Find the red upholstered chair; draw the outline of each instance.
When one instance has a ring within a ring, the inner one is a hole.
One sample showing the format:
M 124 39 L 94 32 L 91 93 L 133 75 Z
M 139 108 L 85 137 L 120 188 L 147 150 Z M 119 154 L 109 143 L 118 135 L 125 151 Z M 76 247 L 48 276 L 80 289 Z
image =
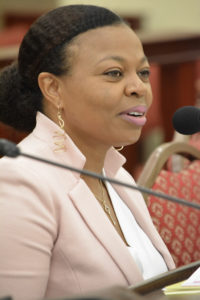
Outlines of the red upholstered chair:
M 195 202 L 200 204 L 200 151 L 196 148 L 186 142 L 178 142 L 175 141 L 163 144 L 154 150 L 147 161 L 138 179 L 137 183 L 142 186 L 168 194 L 176 197 Z M 150 214 L 155 225 L 173 257 L 177 267 L 199 260 L 200 260 L 200 210 L 178 204 L 167 200 L 144 194 Z M 187 164 L 178 172 L 173 172 L 169 166 L 170 158 L 176 154 L 187 157 Z

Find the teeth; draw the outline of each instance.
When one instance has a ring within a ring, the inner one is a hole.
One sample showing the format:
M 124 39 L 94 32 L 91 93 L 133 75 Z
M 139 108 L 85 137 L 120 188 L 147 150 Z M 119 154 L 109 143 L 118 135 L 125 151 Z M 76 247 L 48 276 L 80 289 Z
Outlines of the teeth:
M 137 112 L 131 112 L 129 113 L 128 114 L 128 115 L 137 116 L 143 116 L 143 113 Z

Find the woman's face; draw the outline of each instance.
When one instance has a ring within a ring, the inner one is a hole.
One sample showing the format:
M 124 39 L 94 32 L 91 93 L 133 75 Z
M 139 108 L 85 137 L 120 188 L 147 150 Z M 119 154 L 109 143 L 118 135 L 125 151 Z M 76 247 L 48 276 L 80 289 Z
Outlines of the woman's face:
M 70 74 L 65 75 L 60 78 L 61 86 L 61 96 L 63 108 L 63 115 L 65 122 L 65 130 L 71 137 L 78 146 L 85 143 L 94 147 L 102 145 L 106 147 L 126 145 L 131 144 L 136 142 L 140 136 L 142 128 L 146 121 L 146 113 L 152 102 L 152 93 L 149 78 L 149 64 L 144 54 L 142 46 L 140 41 L 133 31 L 126 25 L 118 25 L 116 26 L 107 26 L 88 31 L 78 36 L 74 41 L 69 50 L 72 54 L 72 64 Z

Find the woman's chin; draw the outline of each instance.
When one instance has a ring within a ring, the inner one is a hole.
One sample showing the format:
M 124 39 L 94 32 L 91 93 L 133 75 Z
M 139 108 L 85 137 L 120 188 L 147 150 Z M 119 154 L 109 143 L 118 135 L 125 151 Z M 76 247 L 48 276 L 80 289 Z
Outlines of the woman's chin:
M 140 138 L 141 134 L 141 131 L 140 133 L 132 135 L 130 138 L 125 141 L 121 143 L 121 145 L 126 146 L 131 145 L 137 143 Z
M 125 142 L 125 141 L 119 143 L 114 146 L 115 148 L 119 148 L 123 146 L 124 147 L 131 145 L 132 145 L 138 142 L 139 138 L 139 137 L 136 139 L 132 139 L 128 141 Z

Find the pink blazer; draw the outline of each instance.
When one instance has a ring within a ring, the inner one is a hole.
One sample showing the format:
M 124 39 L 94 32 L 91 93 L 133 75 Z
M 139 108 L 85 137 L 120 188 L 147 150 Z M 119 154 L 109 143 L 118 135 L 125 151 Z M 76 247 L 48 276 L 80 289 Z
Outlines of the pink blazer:
M 115 285 L 129 286 L 143 280 L 139 270 L 123 241 L 115 230 L 92 193 L 79 174 L 52 166 L 23 157 L 17 158 L 2 158 L 0 162 L 0 296 L 11 295 L 16 300 L 68 297 L 75 295 L 81 295 L 91 291 Z M 58 153 L 54 152 L 55 145 L 53 137 L 55 130 L 60 130 L 57 125 L 42 114 L 38 112 L 36 129 L 19 144 L 20 148 L 24 152 L 80 168 L 84 166 L 85 158 L 69 138 L 66 139 L 66 152 Z M 116 190 L 132 212 L 140 226 L 147 234 L 155 246 L 163 256 L 169 269 L 174 268 L 174 263 L 165 245 L 153 225 L 143 198 L 139 192 L 120 186 L 115 186 Z M 125 160 L 115 149 L 109 149 L 104 165 L 107 176 L 126 182 L 134 184 L 132 177 L 121 167 Z

